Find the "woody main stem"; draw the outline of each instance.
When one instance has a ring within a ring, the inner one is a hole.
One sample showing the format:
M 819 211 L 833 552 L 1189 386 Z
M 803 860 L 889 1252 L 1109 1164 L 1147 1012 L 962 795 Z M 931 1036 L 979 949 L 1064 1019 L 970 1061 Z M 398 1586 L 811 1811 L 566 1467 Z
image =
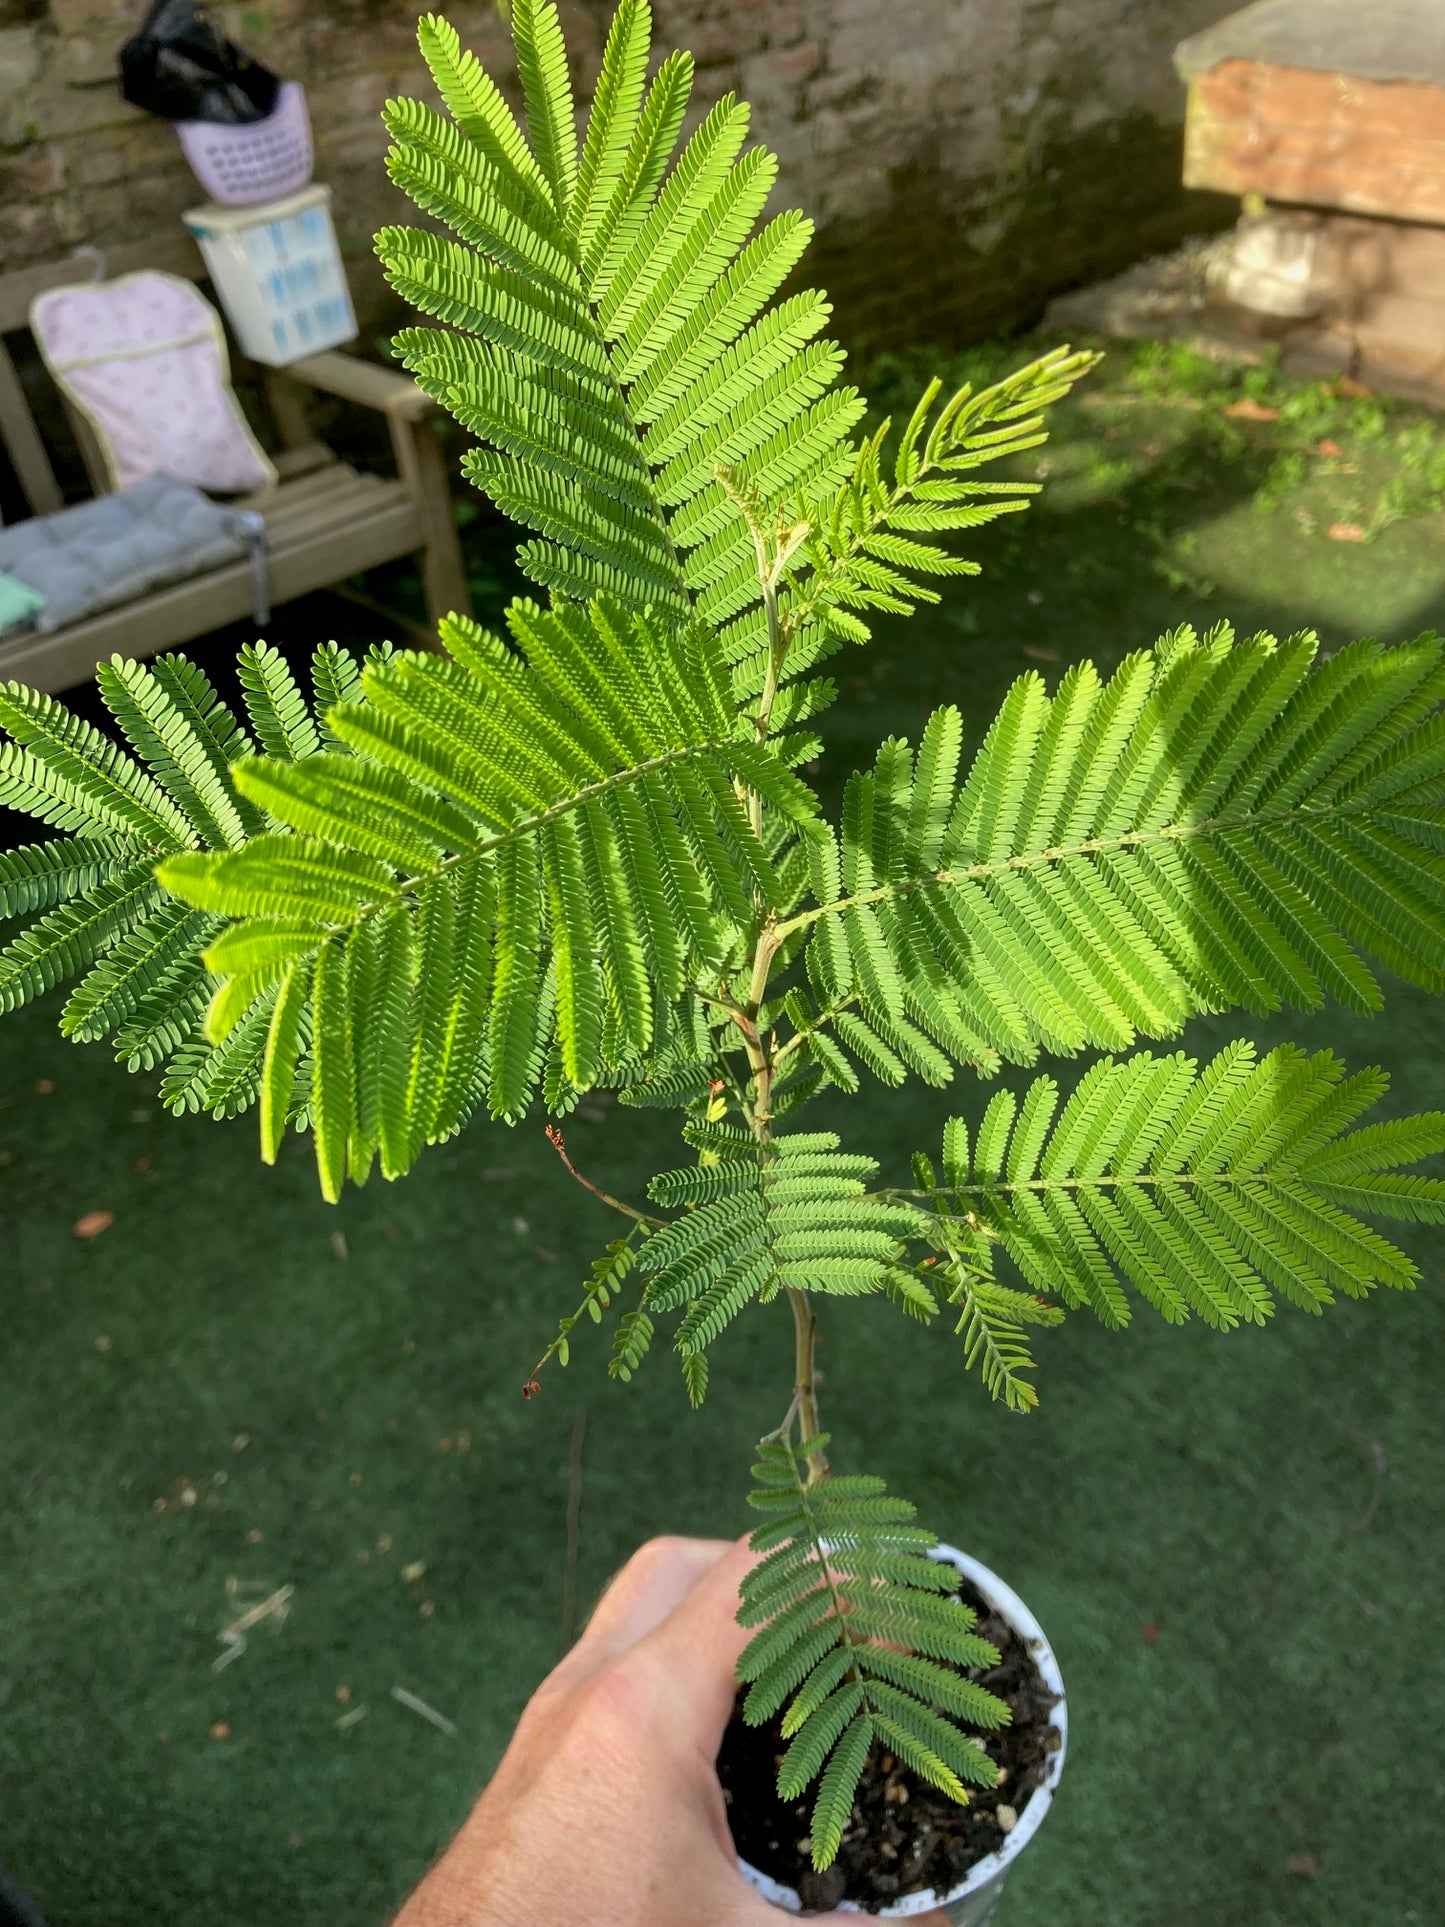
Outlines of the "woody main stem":
M 809 1447 L 821 1432 L 816 1387 L 815 1357 L 817 1328 L 814 1310 L 806 1291 L 792 1286 L 785 1288 L 794 1322 L 794 1388 L 790 1416 L 798 1417 L 801 1443 L 808 1463 L 810 1483 L 826 1475 L 828 1466 L 824 1452 Z M 766 1144 L 770 1137 L 770 1105 L 775 1066 L 759 1029 L 758 1018 L 776 945 L 771 926 L 765 923 L 760 931 L 755 949 L 747 1007 L 735 1017 L 743 1034 L 754 1084 L 754 1102 L 751 1123 L 757 1142 Z
M 810 1484 L 827 1474 L 828 1466 L 825 1452 L 809 1447 L 821 1432 L 815 1382 L 816 1319 L 810 1299 L 805 1291 L 789 1287 L 787 1293 L 794 1320 L 795 1338 L 795 1382 L 794 1395 L 800 1429 L 801 1443 L 808 1463 Z

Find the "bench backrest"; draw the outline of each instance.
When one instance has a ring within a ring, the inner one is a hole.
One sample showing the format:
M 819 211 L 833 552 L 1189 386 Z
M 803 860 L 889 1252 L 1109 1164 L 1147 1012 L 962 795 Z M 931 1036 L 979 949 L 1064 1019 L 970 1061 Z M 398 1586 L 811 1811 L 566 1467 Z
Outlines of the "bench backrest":
M 48 289 L 90 279 L 96 265 L 92 256 L 86 253 L 0 275 L 0 439 L 31 514 L 52 513 L 63 505 L 62 493 L 40 428 L 25 392 L 7 336 L 28 335 L 31 302 Z M 148 267 L 200 282 L 206 279 L 205 265 L 193 238 L 180 228 L 105 252 L 103 273 L 107 279 Z M 104 485 L 85 424 L 72 415 L 71 422 L 93 484 Z

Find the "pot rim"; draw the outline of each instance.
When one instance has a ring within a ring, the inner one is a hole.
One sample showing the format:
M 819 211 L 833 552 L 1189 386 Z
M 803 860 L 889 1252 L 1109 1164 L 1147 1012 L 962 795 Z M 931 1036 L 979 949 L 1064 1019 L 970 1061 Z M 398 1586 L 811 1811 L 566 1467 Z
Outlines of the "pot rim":
M 904 1896 L 872 1918 L 888 1920 L 911 1918 L 951 1906 L 999 1882 L 1041 1826 L 1061 1774 L 1067 1749 L 1067 1707 L 1062 1677 L 1055 1654 L 1035 1616 L 1019 1596 L 989 1568 L 957 1547 L 940 1542 L 928 1556 L 953 1565 L 1027 1642 L 1045 1684 L 1058 1696 L 1051 1718 L 1060 1735 L 1060 1746 L 1049 1758 L 1042 1782 L 1033 1790 L 1018 1821 L 999 1849 L 975 1863 L 962 1883 L 947 1891 L 923 1890 Z M 803 1913 L 801 1895 L 739 1858 L 739 1869 L 752 1888 L 773 1905 L 794 1915 Z M 842 1901 L 836 1912 L 864 1914 L 857 1902 Z

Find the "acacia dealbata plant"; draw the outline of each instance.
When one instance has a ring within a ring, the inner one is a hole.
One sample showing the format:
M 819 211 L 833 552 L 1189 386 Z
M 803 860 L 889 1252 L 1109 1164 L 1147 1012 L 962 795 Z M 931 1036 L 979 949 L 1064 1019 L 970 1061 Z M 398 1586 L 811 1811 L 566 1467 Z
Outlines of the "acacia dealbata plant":
M 1009 1409 L 1034 1405 L 1030 1333 L 1078 1308 L 1122 1328 L 1135 1293 L 1169 1322 L 1264 1323 L 1281 1297 L 1311 1312 L 1416 1272 L 1359 1214 L 1440 1222 L 1445 1184 L 1404 1170 L 1445 1141 L 1439 1114 L 1354 1127 L 1386 1082 L 1322 1053 L 1230 1043 L 1207 1063 L 1134 1045 L 1174 1036 L 1193 1013 L 1382 1005 L 1372 962 L 1435 991 L 1444 984 L 1442 648 L 1358 643 L 1321 662 L 1315 640 L 1176 632 L 1115 668 L 1019 678 L 966 770 L 960 711 L 937 708 L 916 744 L 887 739 L 829 820 L 809 782 L 832 652 L 868 643 L 870 610 L 903 615 L 976 566 L 933 539 L 1026 507 L 1033 485 L 979 471 L 1042 440 L 1041 415 L 1090 360 L 1059 350 L 982 392 L 927 389 L 909 421 L 866 438 L 818 292 L 776 298 L 811 234 L 797 212 L 758 225 L 777 167 L 729 95 L 680 143 L 693 62 L 674 52 L 648 81 L 649 7 L 622 0 L 579 151 L 565 49 L 552 4 L 515 0 L 512 16 L 526 130 L 445 20 L 423 19 L 419 36 L 447 114 L 410 100 L 388 105 L 393 181 L 444 228 L 388 227 L 377 243 L 393 287 L 437 322 L 399 335 L 398 356 L 477 439 L 464 473 L 531 536 L 519 557 L 544 599 L 514 601 L 502 636 L 453 616 L 437 653 L 319 651 L 311 701 L 265 644 L 242 651 L 243 724 L 185 658 L 102 667 L 99 687 L 133 755 L 40 694 L 11 683 L 1 699 L 0 799 L 66 833 L 0 858 L 0 913 L 34 918 L 0 955 L 0 1007 L 76 978 L 61 1028 L 163 1074 L 168 1105 L 228 1115 L 256 1102 L 267 1162 L 291 1129 L 310 1129 L 326 1197 L 374 1170 L 392 1180 L 481 1110 L 514 1125 L 541 1105 L 559 1119 L 592 1087 L 682 1113 L 679 1153 L 603 1254 L 552 1351 L 586 1313 L 619 1317 L 610 1369 L 626 1379 L 665 1330 L 695 1404 L 704 1398 L 712 1341 L 754 1305 L 792 1318 L 797 1370 L 755 1471 L 763 1559 L 745 1588 L 747 1719 L 784 1715 L 783 1794 L 818 1784 L 811 1850 L 830 1862 L 875 1741 L 959 1799 L 995 1771 L 974 1736 L 1005 1710 L 960 1670 L 990 1660 L 925 1533 L 879 1480 L 829 1472 L 813 1373 L 816 1304 L 870 1293 L 958 1335 L 961 1362 Z M 1100 1051 L 1065 1100 L 1050 1074 L 994 1094 L 975 1133 L 957 1118 L 903 1186 L 880 1183 L 875 1158 L 794 1117 L 820 1089 L 977 1075 Z

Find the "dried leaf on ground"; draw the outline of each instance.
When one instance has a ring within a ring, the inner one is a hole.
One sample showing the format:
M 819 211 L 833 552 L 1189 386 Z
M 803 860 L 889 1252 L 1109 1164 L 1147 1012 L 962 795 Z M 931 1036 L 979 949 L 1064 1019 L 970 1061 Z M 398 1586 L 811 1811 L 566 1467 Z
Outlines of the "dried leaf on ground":
M 1226 406 L 1223 412 L 1225 416 L 1232 419 L 1262 422 L 1270 422 L 1278 420 L 1281 412 L 1279 408 L 1258 402 L 1254 398 L 1245 396 Z

